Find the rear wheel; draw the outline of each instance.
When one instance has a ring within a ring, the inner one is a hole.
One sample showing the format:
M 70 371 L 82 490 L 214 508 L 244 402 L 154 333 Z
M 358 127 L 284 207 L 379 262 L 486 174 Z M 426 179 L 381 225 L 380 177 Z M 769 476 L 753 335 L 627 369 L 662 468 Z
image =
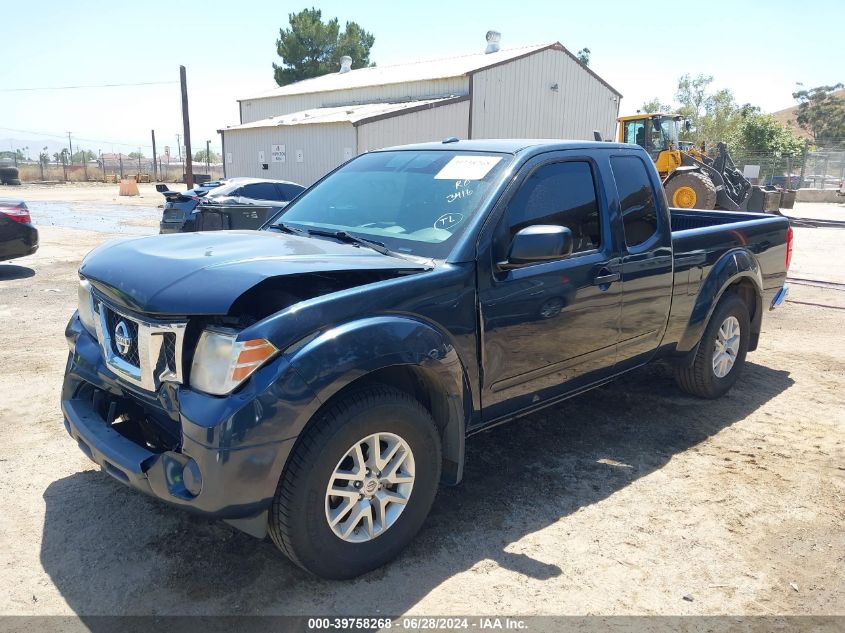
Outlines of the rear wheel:
M 749 343 L 750 325 L 749 311 L 745 303 L 738 295 L 731 293 L 722 299 L 713 314 L 704 332 L 692 366 L 688 367 L 681 367 L 676 370 L 676 380 L 681 389 L 693 395 L 710 399 L 720 397 L 730 389 L 738 378 L 744 364 Z
M 717 196 L 715 186 L 708 176 L 700 172 L 693 171 L 679 174 L 671 178 L 666 186 L 666 193 L 672 207 L 683 208 L 697 208 L 710 210 L 715 208 Z
M 278 486 L 270 514 L 270 535 L 277 546 L 297 565 L 319 576 L 338 579 L 351 578 L 380 567 L 398 554 L 412 539 L 423 523 L 433 502 L 440 479 L 441 445 L 436 426 L 428 411 L 418 402 L 402 391 L 375 384 L 350 393 L 333 404 L 308 427 L 298 442 Z

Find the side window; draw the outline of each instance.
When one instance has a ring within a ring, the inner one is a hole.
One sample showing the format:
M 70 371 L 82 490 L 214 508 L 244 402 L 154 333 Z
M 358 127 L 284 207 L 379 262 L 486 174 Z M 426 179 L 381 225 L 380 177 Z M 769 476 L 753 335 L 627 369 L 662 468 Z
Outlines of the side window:
M 273 183 L 253 183 L 243 187 L 241 195 L 248 198 L 263 200 L 274 200 L 278 198 L 278 194 Z
M 299 186 L 291 184 L 277 184 L 277 187 L 281 193 L 281 200 L 290 201 L 297 197 L 305 189 Z
M 646 167 L 642 160 L 635 156 L 617 156 L 611 158 L 611 165 L 620 202 L 625 238 L 627 246 L 634 247 L 642 244 L 652 237 L 656 232 L 658 227 L 658 219 L 656 203 L 654 193 Z
M 537 169 L 525 180 L 508 205 L 506 218 L 509 230 L 505 250 L 516 233 L 527 226 L 541 224 L 565 226 L 571 230 L 573 238 L 573 253 L 598 249 L 601 242 L 601 223 L 593 174 L 589 163 L 582 161 L 569 161 L 544 165 Z
M 639 120 L 633 120 L 625 122 L 625 127 L 624 142 L 627 144 L 636 144 L 646 148 L 645 127 L 645 122 L 643 118 Z

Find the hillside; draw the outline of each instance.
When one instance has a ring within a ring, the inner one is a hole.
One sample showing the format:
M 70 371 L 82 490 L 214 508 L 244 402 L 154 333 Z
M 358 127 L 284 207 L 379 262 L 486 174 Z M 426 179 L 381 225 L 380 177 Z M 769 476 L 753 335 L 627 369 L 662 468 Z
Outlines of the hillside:
M 795 106 L 771 113 L 779 122 L 792 128 L 797 136 L 804 138 L 811 138 L 811 135 L 806 131 L 800 128 L 795 121 L 797 115 L 798 105 L 796 104 Z M 845 99 L 845 89 L 832 93 L 837 97 Z

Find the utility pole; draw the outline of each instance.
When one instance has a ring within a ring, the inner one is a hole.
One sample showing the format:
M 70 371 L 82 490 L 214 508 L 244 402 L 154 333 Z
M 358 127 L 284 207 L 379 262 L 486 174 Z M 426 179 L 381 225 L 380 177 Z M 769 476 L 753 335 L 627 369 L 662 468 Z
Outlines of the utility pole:
M 155 135 L 155 131 L 151 130 L 152 143 L 153 157 L 153 178 L 156 182 L 158 179 L 158 173 L 156 161 L 157 161 L 157 157 Z
M 140 180 L 141 166 L 141 147 L 138 147 L 138 176 Z
M 182 162 L 182 158 L 181 139 L 181 135 L 177 133 L 176 135 L 177 139 L 177 146 L 179 154 L 179 161 Z
M 88 180 L 87 167 L 87 150 L 83 150 L 82 153 L 82 161 L 84 172 L 85 181 L 87 182 Z
M 120 177 L 122 181 L 124 177 L 123 169 L 122 152 L 119 152 L 119 161 Z
M 206 172 L 209 176 L 210 178 L 210 140 L 206 140 Z
M 102 154 L 101 148 L 98 152 L 100 160 L 100 162 L 103 174 L 103 182 L 107 181 L 106 180 L 106 171 L 105 160 Z
M 187 189 L 193 189 L 193 172 L 191 148 L 190 135 L 190 130 L 186 76 L 186 71 L 185 67 L 180 65 L 180 75 L 183 122 L 184 139 L 186 151 L 185 164 L 185 178 Z
M 69 130 L 68 133 L 69 146 L 70 156 L 70 164 L 73 165 L 73 154 L 71 137 L 71 133 Z

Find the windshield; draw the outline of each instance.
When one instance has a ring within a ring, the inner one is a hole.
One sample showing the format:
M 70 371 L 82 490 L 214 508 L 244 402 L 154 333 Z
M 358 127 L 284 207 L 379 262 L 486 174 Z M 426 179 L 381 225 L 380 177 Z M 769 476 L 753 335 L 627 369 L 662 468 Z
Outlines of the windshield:
M 653 124 L 655 132 L 659 134 L 658 146 L 657 149 L 668 149 L 670 142 L 674 148 L 677 148 L 679 140 L 678 133 L 678 121 L 673 117 L 663 116 L 665 117 L 653 117 Z
M 316 228 L 343 231 L 381 242 L 394 251 L 430 258 L 442 258 L 447 255 L 460 235 L 480 208 L 497 177 L 511 160 L 508 154 L 431 150 L 367 153 L 348 163 L 319 183 L 309 189 L 270 221 L 270 226 L 281 223 L 305 230 Z

